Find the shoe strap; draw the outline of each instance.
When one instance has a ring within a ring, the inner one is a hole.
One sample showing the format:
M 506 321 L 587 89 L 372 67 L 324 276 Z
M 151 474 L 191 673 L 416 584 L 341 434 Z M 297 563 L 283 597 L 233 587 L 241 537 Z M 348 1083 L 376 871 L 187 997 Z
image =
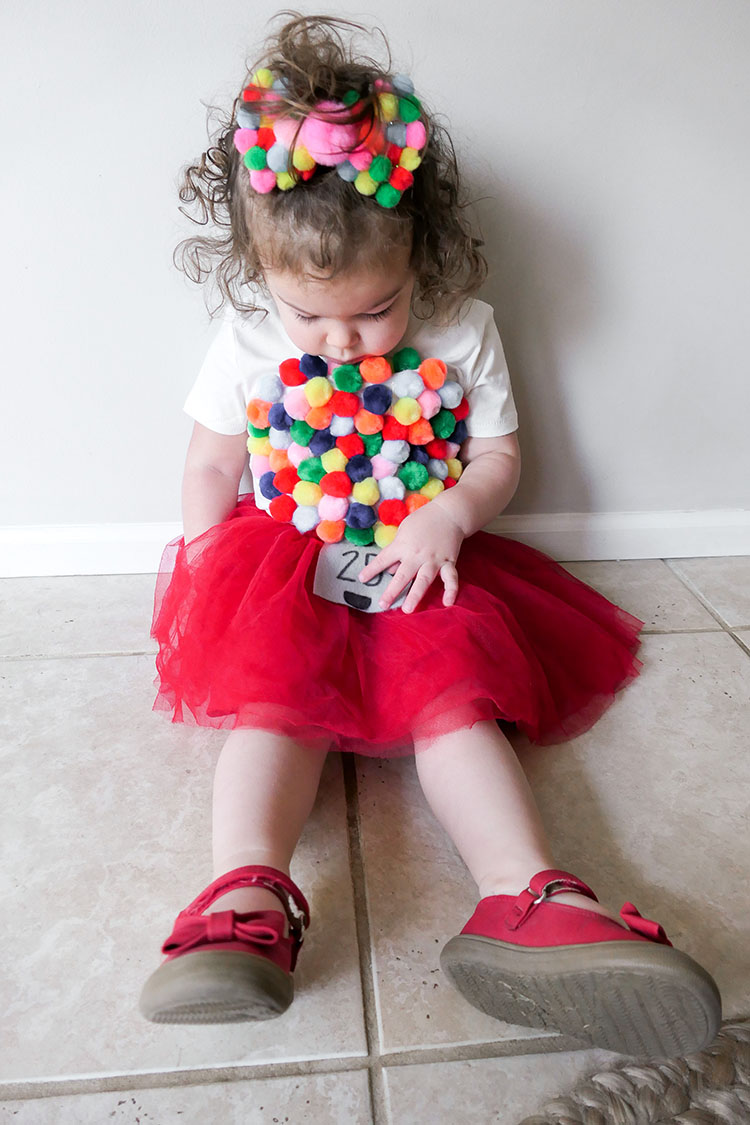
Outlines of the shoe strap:
M 513 907 L 506 918 L 506 923 L 509 929 L 514 930 L 521 926 L 533 910 L 548 899 L 558 894 L 571 892 L 580 893 L 598 903 L 597 897 L 588 885 L 571 873 L 556 869 L 548 869 L 533 875 L 528 887 L 516 899 Z
M 274 868 L 261 865 L 251 865 L 237 868 L 223 874 L 201 892 L 199 896 L 180 913 L 180 917 L 200 915 L 217 899 L 231 890 L 254 886 L 261 886 L 271 891 L 278 897 L 282 904 L 289 923 L 290 932 L 297 947 L 302 944 L 303 934 L 310 924 L 309 906 L 303 894 L 293 881 L 284 873 Z

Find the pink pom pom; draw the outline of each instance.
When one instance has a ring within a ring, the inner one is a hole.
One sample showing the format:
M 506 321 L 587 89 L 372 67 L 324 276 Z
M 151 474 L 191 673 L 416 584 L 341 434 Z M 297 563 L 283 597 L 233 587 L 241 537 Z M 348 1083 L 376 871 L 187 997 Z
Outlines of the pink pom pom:
M 407 146 L 418 150 L 424 147 L 427 138 L 425 126 L 422 121 L 417 120 L 407 124 L 406 133 L 406 140 Z
M 427 419 L 434 417 L 439 412 L 442 407 L 442 403 L 438 394 L 433 389 L 427 389 L 418 396 L 417 400 L 422 410 L 423 417 Z
M 310 409 L 310 404 L 305 393 L 304 385 L 290 389 L 284 397 L 283 402 L 284 409 L 289 416 L 296 420 L 304 420 Z
M 268 457 L 257 454 L 253 454 L 250 459 L 250 467 L 254 478 L 259 479 L 266 472 L 270 471 L 270 461 Z
M 254 169 L 250 171 L 250 181 L 253 188 L 256 192 L 263 194 L 268 193 L 276 188 L 276 173 L 269 169 L 254 170 Z
M 319 502 L 318 507 L 319 514 L 323 520 L 330 520 L 335 521 L 344 519 L 347 513 L 349 506 L 349 501 L 348 497 L 339 497 L 328 495 L 324 495 Z
M 294 139 L 300 123 L 298 121 L 288 117 L 279 117 L 274 121 L 273 128 L 276 139 L 284 145 L 290 152 L 293 147 Z
M 233 136 L 233 142 L 238 152 L 243 155 L 252 147 L 257 144 L 258 136 L 258 131 L 253 129 L 245 128 L 241 128 L 236 130 Z
M 454 442 L 447 441 L 446 446 L 447 444 L 446 454 L 446 458 L 449 459 L 456 458 L 460 450 L 460 445 Z
M 310 456 L 310 452 L 309 448 L 301 446 L 298 444 L 293 442 L 287 449 L 286 452 L 290 462 L 296 467 L 298 467 L 302 460 L 307 458 Z
M 299 143 L 304 144 L 310 154 L 316 162 L 327 166 L 336 165 L 348 158 L 349 151 L 357 144 L 357 126 L 352 124 L 340 124 L 330 120 L 323 120 L 318 114 L 340 114 L 345 118 L 348 111 L 342 103 L 334 101 L 322 101 L 316 104 L 316 113 L 309 115 L 302 125 Z
M 361 148 L 349 154 L 348 158 L 354 167 L 359 171 L 364 171 L 368 169 L 372 163 L 373 157 L 371 152 L 365 148 Z
M 395 475 L 398 466 L 389 460 L 379 454 L 375 454 L 371 459 L 372 465 L 372 475 L 376 480 Z

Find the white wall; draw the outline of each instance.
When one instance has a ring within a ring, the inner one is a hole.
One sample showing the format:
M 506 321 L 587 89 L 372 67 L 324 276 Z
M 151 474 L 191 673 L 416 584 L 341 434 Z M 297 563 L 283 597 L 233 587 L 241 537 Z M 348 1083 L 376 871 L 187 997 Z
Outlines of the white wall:
M 521 411 L 525 475 L 510 511 L 518 514 L 747 509 L 750 476 L 748 346 L 750 252 L 748 135 L 750 7 L 740 0 L 443 0 L 410 9 L 398 0 L 382 0 L 375 12 L 344 2 L 326 10 L 381 21 L 392 39 L 396 61 L 413 73 L 419 92 L 446 115 L 475 191 L 493 273 L 483 295 L 495 305 Z M 231 100 L 268 19 L 280 6 L 263 0 L 44 3 L 5 1 L 0 18 L 3 145 L 0 173 L 5 254 L 0 305 L 4 345 L 0 525 L 134 524 L 178 522 L 180 478 L 190 423 L 180 409 L 212 331 L 200 294 L 171 266 L 171 251 L 184 224 L 175 207 L 179 167 L 204 148 L 206 102 Z

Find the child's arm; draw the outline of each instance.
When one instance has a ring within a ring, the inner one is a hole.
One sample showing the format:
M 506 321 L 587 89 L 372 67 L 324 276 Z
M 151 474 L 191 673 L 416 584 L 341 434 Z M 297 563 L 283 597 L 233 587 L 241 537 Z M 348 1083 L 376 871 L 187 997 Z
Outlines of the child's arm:
M 460 451 L 465 468 L 457 485 L 409 515 L 400 526 L 395 538 L 358 576 L 365 583 L 382 571 L 390 570 L 394 575 L 380 599 L 382 605 L 388 608 L 413 578 L 414 583 L 403 605 L 404 612 L 412 612 L 438 573 L 445 587 L 443 605 L 455 603 L 458 590 L 458 579 L 455 565 L 463 539 L 483 527 L 506 507 L 516 490 L 520 474 L 520 451 L 516 433 L 496 438 L 468 438 Z
M 237 504 L 239 482 L 248 457 L 246 433 L 228 436 L 217 433 L 196 422 L 188 449 L 182 487 L 182 498 L 184 539 L 186 544 L 211 527 L 222 522 Z

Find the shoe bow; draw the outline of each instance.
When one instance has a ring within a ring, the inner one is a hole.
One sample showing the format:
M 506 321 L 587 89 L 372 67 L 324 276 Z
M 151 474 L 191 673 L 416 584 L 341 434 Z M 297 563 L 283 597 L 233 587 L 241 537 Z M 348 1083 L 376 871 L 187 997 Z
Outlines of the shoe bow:
M 671 946 L 672 944 L 669 940 L 662 926 L 658 923 L 642 916 L 635 906 L 631 902 L 626 902 L 620 911 L 620 915 L 630 929 L 654 942 Z
M 162 946 L 162 953 L 183 952 L 206 944 L 239 941 L 251 944 L 270 946 L 277 944 L 281 939 L 281 932 L 261 918 L 240 920 L 234 911 L 228 910 L 201 916 L 178 917 L 173 930 Z

